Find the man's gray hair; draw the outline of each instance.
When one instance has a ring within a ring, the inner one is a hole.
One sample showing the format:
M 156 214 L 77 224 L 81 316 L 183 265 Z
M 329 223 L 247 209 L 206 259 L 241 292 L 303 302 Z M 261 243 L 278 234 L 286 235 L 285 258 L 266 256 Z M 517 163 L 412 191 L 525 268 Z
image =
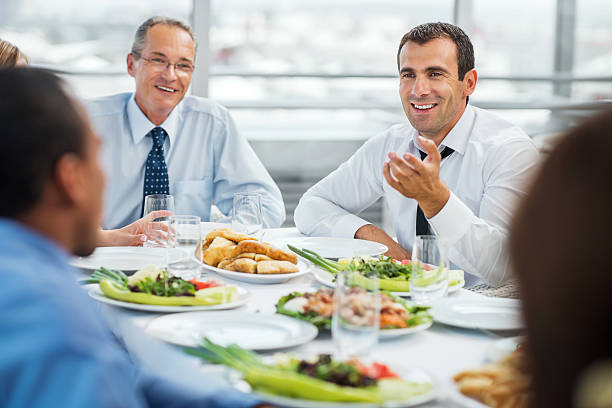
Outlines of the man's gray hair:
M 135 34 L 134 41 L 132 45 L 131 53 L 139 57 L 146 46 L 146 37 L 149 30 L 154 26 L 160 24 L 177 27 L 188 33 L 195 44 L 196 42 L 194 35 L 189 25 L 179 20 L 168 17 L 159 16 L 155 16 L 148 19 L 139 26 Z

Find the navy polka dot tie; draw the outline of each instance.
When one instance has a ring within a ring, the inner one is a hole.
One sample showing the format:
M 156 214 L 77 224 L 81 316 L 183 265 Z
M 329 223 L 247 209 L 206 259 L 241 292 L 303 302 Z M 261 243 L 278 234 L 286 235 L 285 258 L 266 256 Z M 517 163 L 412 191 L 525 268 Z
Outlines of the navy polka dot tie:
M 165 138 L 167 135 L 166 131 L 160 127 L 156 127 L 149 132 L 153 142 L 153 145 L 148 155 L 145 166 L 144 190 L 143 203 L 145 196 L 153 194 L 169 194 L 169 186 L 167 166 L 165 162 L 163 145 Z

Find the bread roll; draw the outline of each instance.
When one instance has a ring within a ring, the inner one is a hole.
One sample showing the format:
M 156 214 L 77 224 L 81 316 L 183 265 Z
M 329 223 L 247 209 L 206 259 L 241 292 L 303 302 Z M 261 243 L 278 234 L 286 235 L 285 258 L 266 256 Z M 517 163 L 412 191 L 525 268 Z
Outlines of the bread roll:
M 261 261 L 257 263 L 257 274 L 282 274 L 298 272 L 299 270 L 296 265 L 290 262 L 286 261 L 271 260 L 269 261 Z
M 240 242 L 244 240 L 256 240 L 256 238 L 248 236 L 248 235 L 236 232 L 227 228 L 221 228 L 212 231 L 206 235 L 203 245 L 205 248 L 209 246 L 214 239 L 218 237 L 222 237 L 236 243 Z
M 254 260 L 246 258 L 238 258 L 233 261 L 229 264 L 225 266 L 225 269 L 233 271 L 253 274 L 257 272 L 258 264 Z

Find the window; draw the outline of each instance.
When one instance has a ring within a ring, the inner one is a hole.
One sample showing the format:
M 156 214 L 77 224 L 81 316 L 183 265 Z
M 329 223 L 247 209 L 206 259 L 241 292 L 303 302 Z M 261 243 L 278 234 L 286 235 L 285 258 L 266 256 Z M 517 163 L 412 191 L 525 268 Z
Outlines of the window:
M 113 0 L 95 1 L 69 0 L 54 1 L 42 0 L 3 0 L 0 24 L 0 37 L 13 43 L 29 56 L 32 64 L 75 73 L 65 76 L 80 96 L 91 97 L 132 90 L 134 86 L 133 81 L 126 73 L 126 56 L 130 49 L 137 26 L 152 15 L 166 15 L 188 21 L 191 13 L 192 0 L 174 0 L 170 3 L 164 0 L 132 1 Z

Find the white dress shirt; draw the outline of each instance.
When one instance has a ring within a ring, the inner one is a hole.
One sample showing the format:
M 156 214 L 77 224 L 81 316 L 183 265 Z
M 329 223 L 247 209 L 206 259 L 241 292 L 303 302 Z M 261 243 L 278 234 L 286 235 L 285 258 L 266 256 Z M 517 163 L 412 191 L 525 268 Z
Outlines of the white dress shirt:
M 279 227 L 285 219 L 285 210 L 280 191 L 246 140 L 239 133 L 227 109 L 207 99 L 187 95 L 173 110 L 166 120 L 160 125 L 168 134 L 164 143 L 164 153 L 168 171 L 170 192 L 175 198 L 175 214 L 199 215 L 202 221 L 209 221 L 213 202 L 225 216 L 230 214 L 233 206 L 233 193 L 244 191 L 261 193 L 264 227 Z M 123 93 L 86 101 L 90 117 L 102 141 L 102 159 L 107 178 L 103 224 L 103 228 L 117 228 L 127 225 L 140 217 L 143 195 L 143 186 L 146 160 L 152 146 L 152 139 L 146 136 L 155 126 L 143 113 L 135 102 L 133 94 Z
M 465 112 L 439 146 L 441 151 L 446 145 L 456 151 L 441 162 L 440 177 L 452 194 L 442 210 L 428 221 L 435 234 L 446 239 L 450 247 L 449 258 L 454 266 L 483 279 L 489 285 L 496 286 L 510 280 L 506 246 L 508 225 L 517 201 L 522 196 L 538 161 L 538 152 L 533 142 L 522 130 L 487 111 L 467 105 Z M 389 152 L 395 152 L 399 155 L 409 152 L 419 157 L 418 133 L 410 123 L 395 125 L 369 140 L 350 158 L 333 172 L 308 190 L 301 199 L 295 211 L 294 218 L 297 228 L 304 234 L 318 236 L 353 237 L 358 228 L 369 223 L 357 215 L 383 195 L 391 213 L 397 240 L 402 247 L 411 250 L 415 235 L 417 201 L 404 196 L 390 186 L 383 177 L 382 168 Z M 467 285 L 475 283 L 477 279 L 467 276 Z

